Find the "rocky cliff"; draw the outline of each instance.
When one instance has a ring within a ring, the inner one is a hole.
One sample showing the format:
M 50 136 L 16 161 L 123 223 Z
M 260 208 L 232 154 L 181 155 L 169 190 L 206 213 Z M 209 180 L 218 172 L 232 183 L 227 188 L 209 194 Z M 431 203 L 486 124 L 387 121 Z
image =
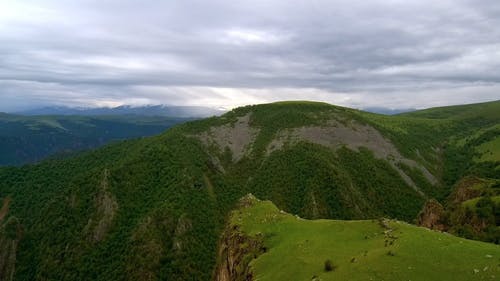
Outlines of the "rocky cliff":
M 219 281 L 247 281 L 254 280 L 252 271 L 249 265 L 252 260 L 266 251 L 266 249 L 263 244 L 263 237 L 257 235 L 254 237 L 250 237 L 242 232 L 239 226 L 229 222 L 226 227 L 221 237 L 218 253 L 218 264 L 214 276 L 214 280 Z M 256 199 L 252 195 L 248 195 L 241 199 L 238 208 L 244 208 L 250 206 Z

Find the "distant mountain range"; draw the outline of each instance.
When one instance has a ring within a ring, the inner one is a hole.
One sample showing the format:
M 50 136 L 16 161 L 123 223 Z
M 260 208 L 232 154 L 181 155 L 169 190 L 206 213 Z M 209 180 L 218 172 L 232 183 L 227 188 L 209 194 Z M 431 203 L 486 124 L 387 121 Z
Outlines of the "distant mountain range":
M 195 119 L 176 117 L 135 115 L 131 114 L 123 115 L 78 116 L 72 115 L 46 115 L 28 116 L 0 113 L 0 165 L 18 165 L 36 162 L 55 155 L 61 156 L 101 146 L 112 141 L 143 137 L 158 134 L 166 130 L 173 125 Z
M 395 109 L 397 108 L 378 107 L 367 107 L 362 109 L 362 110 L 369 112 L 387 115 L 394 115 L 402 113 L 412 112 L 418 110 L 414 108 L 401 108 Z
M 18 165 L 36 162 L 54 155 L 65 155 L 80 151 L 98 147 L 112 141 L 148 136 L 161 133 L 175 124 L 203 117 L 221 115 L 224 111 L 208 107 L 194 106 L 170 106 L 164 105 L 132 106 L 126 105 L 112 108 L 108 107 L 92 108 L 57 106 L 50 106 L 21 111 L 14 114 L 0 113 L 0 165 Z
M 76 115 L 87 116 L 110 115 L 130 115 L 153 116 L 163 116 L 185 118 L 193 117 L 197 118 L 206 117 L 217 115 L 221 115 L 224 111 L 216 108 L 196 106 L 178 106 L 158 105 L 138 106 L 138 107 L 127 105 L 114 107 L 101 107 L 93 108 L 77 107 L 55 106 L 50 106 L 15 112 L 15 114 L 24 115 Z
M 186 117 L 191 117 L 200 118 L 212 116 L 218 116 L 224 113 L 224 110 L 210 107 L 196 106 L 180 106 L 158 105 L 137 106 L 123 105 L 124 106 L 112 107 L 98 107 L 94 108 L 90 107 L 49 106 L 14 112 L 14 114 L 25 115 L 78 115 L 87 116 L 110 115 L 132 115 L 153 116 Z M 377 107 L 367 107 L 360 109 L 369 112 L 387 115 L 393 115 L 415 111 L 418 109 L 412 108 L 399 108 Z

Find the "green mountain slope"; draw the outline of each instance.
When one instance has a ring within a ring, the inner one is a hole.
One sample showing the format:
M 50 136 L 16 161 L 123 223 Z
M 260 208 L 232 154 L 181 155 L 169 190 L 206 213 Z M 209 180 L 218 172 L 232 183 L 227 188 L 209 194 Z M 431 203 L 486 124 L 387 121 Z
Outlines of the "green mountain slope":
M 459 176 L 468 173 L 480 174 L 486 177 L 495 177 L 500 171 L 500 167 L 498 164 L 500 160 L 499 154 L 500 148 L 500 101 L 484 103 L 436 108 L 401 114 L 400 117 L 409 117 L 426 121 L 435 121 L 448 122 L 452 124 L 453 130 L 448 133 L 449 137 L 445 141 L 447 157 L 449 160 L 445 168 L 448 169 L 448 185 L 454 184 Z
M 492 244 L 462 239 L 443 233 L 431 231 L 394 220 L 364 220 L 350 221 L 328 220 L 306 220 L 281 211 L 269 201 L 259 201 L 250 195 L 242 200 L 242 207 L 232 213 L 230 223 L 222 239 L 220 255 L 220 266 L 216 273 L 216 280 L 245 280 L 249 276 L 254 280 L 387 280 L 498 280 L 500 276 L 500 246 Z
M 498 120 L 498 113 L 500 110 L 500 100 L 496 101 L 474 104 L 438 107 L 422 110 L 410 112 L 399 114 L 401 116 L 405 116 L 425 118 L 438 119 L 452 119 L 459 120 L 482 119 Z
M 155 135 L 178 123 L 190 120 L 181 118 L 157 117 L 151 117 L 130 115 L 114 116 L 60 116 L 56 115 L 44 116 L 27 116 L 4 114 L 0 114 L 0 165 L 16 165 L 36 162 L 55 154 L 70 153 L 97 147 L 115 140 Z
M 121 142 L 67 159 L 46 161 L 33 166 L 0 168 L 0 199 L 9 200 L 9 209 L 5 219 L 15 217 L 23 229 L 22 236 L 15 236 L 12 241 L 19 241 L 15 257 L 15 280 L 209 280 L 216 266 L 217 243 L 229 212 L 243 195 L 251 192 L 260 198 L 273 201 L 281 209 L 305 218 L 370 219 L 383 216 L 412 222 L 428 198 L 445 199 L 458 179 L 470 174 L 485 177 L 498 177 L 496 161 L 477 162 L 475 153 L 463 154 L 463 136 L 473 131 L 494 126 L 498 119 L 489 119 L 479 126 L 453 120 L 377 115 L 322 103 L 300 102 L 284 102 L 238 108 L 222 116 L 190 122 L 177 126 L 158 136 Z M 474 140 L 465 142 L 475 146 Z

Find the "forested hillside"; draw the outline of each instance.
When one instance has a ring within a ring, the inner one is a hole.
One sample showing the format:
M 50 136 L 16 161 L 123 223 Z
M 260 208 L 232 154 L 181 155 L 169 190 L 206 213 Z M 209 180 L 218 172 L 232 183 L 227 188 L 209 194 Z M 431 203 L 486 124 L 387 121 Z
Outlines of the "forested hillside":
M 97 147 L 112 141 L 155 135 L 176 124 L 193 119 L 180 118 L 127 115 L 103 116 L 65 116 L 57 115 L 35 116 L 27 116 L 4 114 L 0 113 L 0 165 L 16 165 L 36 162 L 55 154 L 59 157 L 68 154 Z
M 495 144 L 500 116 L 500 101 L 489 105 L 499 109 L 484 116 L 484 111 L 471 109 L 467 116 L 457 119 L 447 114 L 428 116 L 424 113 L 384 116 L 321 103 L 303 102 L 282 102 L 238 108 L 221 116 L 181 124 L 158 136 L 120 142 L 66 159 L 45 161 L 36 165 L 16 168 L 10 167 L 0 169 L 0 198 L 5 206 L 0 224 L 5 225 L 10 221 L 10 229 L 23 229 L 14 235 L 1 231 L 0 241 L 16 241 L 17 248 L 4 267 L 0 267 L 0 276 L 15 267 L 14 280 L 211 280 L 217 263 L 217 245 L 230 211 L 241 196 L 251 193 L 262 199 L 271 200 L 281 209 L 304 218 L 367 219 L 385 217 L 414 222 L 425 203 L 433 197 L 443 204 L 463 177 L 472 176 L 491 180 L 500 179 L 499 160 L 491 157 L 499 151 Z M 497 192 L 499 187 L 491 185 L 492 192 Z

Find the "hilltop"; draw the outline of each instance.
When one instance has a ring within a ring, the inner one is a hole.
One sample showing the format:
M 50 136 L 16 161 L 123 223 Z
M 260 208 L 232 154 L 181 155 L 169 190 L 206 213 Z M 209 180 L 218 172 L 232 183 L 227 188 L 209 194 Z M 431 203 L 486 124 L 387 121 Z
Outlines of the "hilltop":
M 215 280 L 340 280 L 458 280 L 498 280 L 500 272 L 500 246 L 492 244 L 468 240 L 418 227 L 396 220 L 308 220 L 280 211 L 271 201 L 260 201 L 251 195 L 242 199 L 239 209 L 233 211 L 223 236 L 219 253 L 220 265 L 217 270 Z
M 54 159 L 30 166 L 0 169 L 0 198 L 9 206 L 0 225 L 10 221 L 10 229 L 21 228 L 23 232 L 3 240 L 18 245 L 15 252 L 11 252 L 7 268 L 11 269 L 15 260 L 15 280 L 209 280 L 217 264 L 217 246 L 229 213 L 242 196 L 250 192 L 265 200 L 271 200 L 280 209 L 307 219 L 332 219 L 355 220 L 385 217 L 413 223 L 427 201 L 433 198 L 444 204 L 462 178 L 469 176 L 495 180 L 499 178 L 499 162 L 489 157 L 489 152 L 497 153 L 496 146 L 485 151 L 483 146 L 497 139 L 496 129 L 500 121 L 500 115 L 490 114 L 482 119 L 480 107 L 472 119 L 437 118 L 406 116 L 385 116 L 322 103 L 304 102 L 281 102 L 237 108 L 221 116 L 184 123 L 156 136 L 116 143 L 66 159 Z M 498 188 L 493 185 L 488 189 L 497 192 Z
M 479 119 L 488 120 L 498 120 L 498 113 L 500 109 L 500 100 L 494 101 L 481 103 L 462 105 L 449 106 L 441 107 L 437 107 L 421 110 L 398 114 L 401 116 L 405 116 L 425 118 L 440 119 L 468 120 L 475 120 Z

